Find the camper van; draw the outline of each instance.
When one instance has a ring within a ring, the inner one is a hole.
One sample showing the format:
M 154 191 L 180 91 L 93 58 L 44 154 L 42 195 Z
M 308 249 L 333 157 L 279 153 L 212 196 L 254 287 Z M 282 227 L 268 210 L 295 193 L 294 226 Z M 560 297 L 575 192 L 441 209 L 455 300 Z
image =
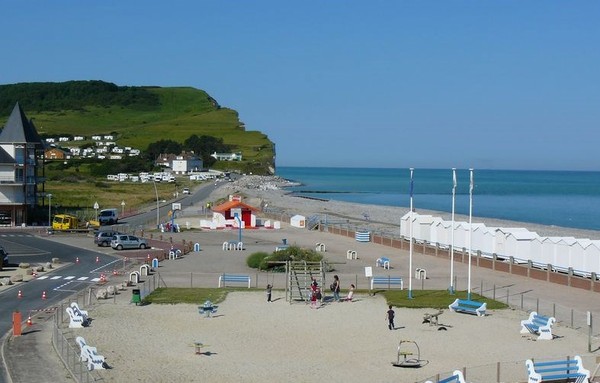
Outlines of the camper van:
M 98 216 L 98 221 L 99 221 L 101 225 L 109 225 L 116 224 L 118 221 L 118 209 L 114 208 L 110 208 L 112 209 L 106 209 L 100 210 L 100 212 Z

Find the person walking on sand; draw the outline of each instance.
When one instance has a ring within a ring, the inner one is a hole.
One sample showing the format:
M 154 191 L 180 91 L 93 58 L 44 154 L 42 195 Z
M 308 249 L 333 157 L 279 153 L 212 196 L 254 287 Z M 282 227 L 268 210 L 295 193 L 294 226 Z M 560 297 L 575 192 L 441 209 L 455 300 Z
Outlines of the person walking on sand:
M 266 290 L 267 298 L 267 302 L 271 302 L 272 290 L 272 286 L 271 284 L 267 284 Z
M 394 330 L 395 328 L 394 321 L 395 313 L 392 307 L 392 305 L 389 305 L 388 308 L 389 308 L 387 312 L 386 313 L 386 318 L 388 321 L 388 326 L 389 330 Z
M 334 275 L 334 280 L 332 286 L 333 296 L 335 301 L 340 302 L 340 297 L 339 295 L 341 287 L 340 282 L 338 275 Z

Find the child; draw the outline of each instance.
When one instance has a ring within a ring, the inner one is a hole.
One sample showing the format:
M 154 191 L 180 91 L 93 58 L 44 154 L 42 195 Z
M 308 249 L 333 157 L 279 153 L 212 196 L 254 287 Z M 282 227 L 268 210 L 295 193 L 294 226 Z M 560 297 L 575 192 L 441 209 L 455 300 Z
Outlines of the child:
M 267 298 L 267 302 L 271 302 L 272 286 L 271 284 L 267 284 L 266 290 Z
M 344 300 L 345 301 L 352 301 L 355 288 L 355 286 L 356 285 L 352 284 L 350 285 L 350 289 L 347 296 Z
M 318 284 L 314 278 L 313 277 L 313 282 L 311 285 L 311 299 L 310 297 L 311 303 L 311 308 L 317 309 L 319 306 L 319 302 L 322 297 L 321 294 L 320 287 L 319 289 Z
M 386 317 L 388 321 L 388 326 L 389 330 L 393 330 L 395 329 L 394 320 L 395 313 L 393 309 L 392 310 L 392 305 L 389 305 L 389 309 L 386 314 Z

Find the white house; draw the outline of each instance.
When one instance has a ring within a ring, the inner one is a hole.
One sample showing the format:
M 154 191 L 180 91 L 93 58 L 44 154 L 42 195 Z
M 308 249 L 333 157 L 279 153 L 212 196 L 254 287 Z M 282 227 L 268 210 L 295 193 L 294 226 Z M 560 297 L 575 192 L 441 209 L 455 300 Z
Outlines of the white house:
M 185 153 L 185 152 L 180 155 L 176 156 L 171 162 L 171 167 L 172 171 L 176 174 L 186 174 L 191 172 L 200 170 L 203 163 L 201 159 L 196 156 L 192 153 Z

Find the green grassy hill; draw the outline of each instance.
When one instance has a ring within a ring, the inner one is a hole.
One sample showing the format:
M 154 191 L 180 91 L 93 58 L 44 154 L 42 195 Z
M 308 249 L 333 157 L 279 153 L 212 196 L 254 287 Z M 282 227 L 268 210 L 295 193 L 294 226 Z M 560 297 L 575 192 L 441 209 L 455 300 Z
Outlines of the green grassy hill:
M 4 124 L 16 102 L 20 103 L 28 117 L 33 120 L 41 136 L 55 136 L 63 134 L 90 136 L 94 134 L 116 134 L 118 146 L 130 146 L 144 150 L 152 143 L 162 139 L 170 139 L 181 143 L 191 135 L 219 137 L 236 152 L 242 152 L 243 162 L 217 162 L 214 167 L 220 169 L 227 169 L 256 174 L 268 174 L 274 167 L 274 145 L 265 134 L 258 131 L 246 131 L 236 111 L 222 107 L 204 91 L 188 87 L 122 87 L 100 81 L 71 81 L 63 83 L 28 83 L 0 85 L 0 123 Z

